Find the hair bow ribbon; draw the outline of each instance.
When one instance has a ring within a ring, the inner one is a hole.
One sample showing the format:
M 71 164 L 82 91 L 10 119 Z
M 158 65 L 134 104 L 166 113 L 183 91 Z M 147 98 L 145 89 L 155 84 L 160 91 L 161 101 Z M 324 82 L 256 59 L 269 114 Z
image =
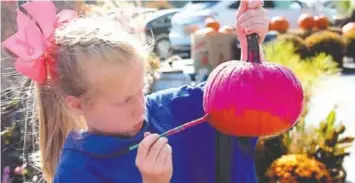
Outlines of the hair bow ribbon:
M 70 10 L 61 10 L 57 15 L 54 3 L 50 1 L 33 1 L 23 5 L 17 12 L 17 32 L 2 43 L 5 47 L 18 57 L 15 63 L 15 69 L 19 72 L 40 84 L 44 83 L 47 77 L 54 77 L 55 75 L 54 69 L 55 63 L 55 58 L 51 58 L 49 54 L 55 51 L 56 47 L 54 39 L 54 31 L 57 26 L 70 20 L 77 17 L 77 12 Z

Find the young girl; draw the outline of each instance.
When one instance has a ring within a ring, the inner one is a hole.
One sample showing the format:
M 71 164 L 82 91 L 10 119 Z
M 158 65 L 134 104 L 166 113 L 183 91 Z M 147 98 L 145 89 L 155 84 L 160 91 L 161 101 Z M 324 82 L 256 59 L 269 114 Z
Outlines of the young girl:
M 11 51 L 17 54 L 19 58 L 16 63 L 17 70 L 37 81 L 40 129 L 40 149 L 43 174 L 47 182 L 62 183 L 96 183 L 100 182 L 131 183 L 166 183 L 170 182 L 191 183 L 207 183 L 215 181 L 215 145 L 216 131 L 206 123 L 200 125 L 170 137 L 169 141 L 165 138 L 158 138 L 158 134 L 162 133 L 177 126 L 204 115 L 202 103 L 203 91 L 203 83 L 196 87 L 186 86 L 158 92 L 148 96 L 144 95 L 147 52 L 140 39 L 115 21 L 103 18 L 85 17 L 71 19 L 62 24 L 51 22 L 55 26 L 52 34 L 49 29 L 44 28 L 44 22 L 52 20 L 51 16 L 41 15 L 42 10 L 54 11 L 50 2 L 34 2 L 24 5 L 28 21 L 25 27 L 31 24 L 29 17 L 35 20 L 33 24 L 40 29 L 31 27 L 25 30 L 33 30 L 32 37 L 26 37 L 31 41 L 42 38 L 43 44 L 34 48 L 46 48 L 40 59 L 33 54 L 27 59 L 27 63 L 23 62 L 25 53 L 19 53 L 23 45 L 9 39 L 3 44 Z M 262 42 L 268 29 L 267 11 L 253 2 L 242 1 L 237 14 L 237 33 L 243 47 L 246 43 L 245 39 L 246 33 L 257 32 Z M 122 155 L 115 155 L 120 149 L 139 143 L 138 149 Z M 236 157 L 231 164 L 232 171 L 236 169 L 238 161 Z M 35 74 L 33 68 L 37 68 L 41 67 Z M 19 31 L 18 36 L 23 29 L 19 25 Z M 20 11 L 19 17 L 25 19 Z M 30 62 L 32 70 L 27 68 Z M 237 178 L 232 178 L 233 182 L 237 182 Z M 47 35 L 53 35 L 53 40 Z M 239 151 L 235 146 L 235 152 Z

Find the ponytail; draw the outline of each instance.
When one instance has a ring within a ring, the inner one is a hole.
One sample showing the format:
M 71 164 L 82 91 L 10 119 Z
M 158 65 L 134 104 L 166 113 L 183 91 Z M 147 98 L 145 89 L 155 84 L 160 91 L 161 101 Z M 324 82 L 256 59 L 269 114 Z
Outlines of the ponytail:
M 49 85 L 37 85 L 37 100 L 39 116 L 40 150 L 40 157 L 41 167 L 43 171 L 43 177 L 48 183 L 52 183 L 52 180 L 55 173 L 56 168 L 62 147 L 66 138 L 70 131 L 84 127 L 83 123 L 80 123 L 80 120 L 76 119 L 74 115 L 71 114 L 66 106 L 62 95 L 58 95 L 58 92 L 54 88 Z

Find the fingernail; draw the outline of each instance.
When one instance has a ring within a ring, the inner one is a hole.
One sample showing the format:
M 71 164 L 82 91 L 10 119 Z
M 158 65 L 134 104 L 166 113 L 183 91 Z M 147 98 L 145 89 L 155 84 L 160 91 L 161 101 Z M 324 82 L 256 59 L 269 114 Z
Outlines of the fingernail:
M 144 135 L 145 138 L 147 136 L 150 135 L 150 132 L 145 132 Z

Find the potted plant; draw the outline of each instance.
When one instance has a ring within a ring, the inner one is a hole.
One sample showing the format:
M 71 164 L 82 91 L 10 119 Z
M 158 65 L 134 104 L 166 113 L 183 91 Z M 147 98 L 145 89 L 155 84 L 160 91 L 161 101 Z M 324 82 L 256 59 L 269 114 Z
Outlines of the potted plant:
M 351 154 L 346 150 L 351 146 L 354 139 L 353 137 L 344 136 L 340 136 L 345 132 L 346 128 L 343 124 L 335 125 L 336 117 L 336 112 L 334 108 L 328 115 L 326 119 L 320 122 L 318 127 L 305 126 L 296 128 L 292 133 L 287 133 L 287 135 L 284 135 L 283 146 L 287 148 L 287 154 L 304 154 L 314 158 L 325 165 L 329 173 L 333 183 L 343 183 L 346 177 L 346 173 L 343 167 L 343 158 Z
M 324 163 L 327 167 L 333 179 L 333 183 L 344 182 L 346 177 L 346 173 L 343 167 L 343 158 L 351 154 L 346 150 L 352 146 L 352 142 L 354 141 L 354 137 L 344 136 L 340 136 L 345 132 L 346 128 L 343 124 L 335 125 L 336 115 L 335 110 L 332 110 L 327 117 L 326 120 L 322 121 L 317 129 L 318 143 L 315 152 L 309 154 L 318 160 Z
M 327 170 L 325 165 L 314 158 L 308 156 L 304 154 L 288 154 L 290 155 L 285 155 L 274 161 L 265 174 L 267 178 L 267 182 L 272 183 L 295 183 L 302 182 L 323 183 L 330 183 L 331 179 L 328 171 Z

